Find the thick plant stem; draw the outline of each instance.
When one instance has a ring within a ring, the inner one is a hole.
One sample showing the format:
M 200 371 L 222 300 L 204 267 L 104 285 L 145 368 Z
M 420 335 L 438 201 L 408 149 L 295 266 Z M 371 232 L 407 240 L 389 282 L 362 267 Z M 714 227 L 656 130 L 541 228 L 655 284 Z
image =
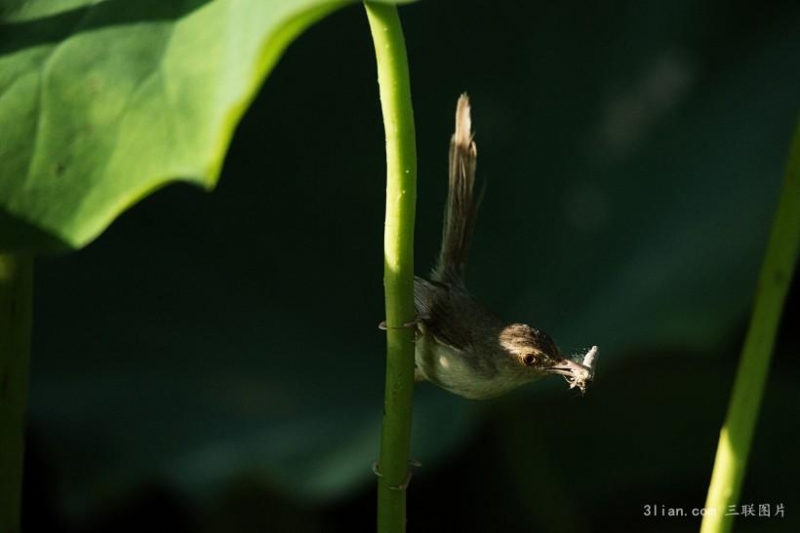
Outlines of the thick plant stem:
M 771 356 L 784 302 L 797 261 L 800 244 L 800 122 L 790 149 L 789 160 L 759 282 L 754 309 L 741 357 L 725 422 L 720 434 L 717 452 L 705 507 L 713 512 L 704 516 L 700 533 L 716 533 L 729 532 L 732 527 L 741 488 L 768 372 Z
M 384 243 L 384 275 L 387 334 L 387 358 L 384 411 L 378 470 L 378 531 L 382 533 L 405 532 L 406 491 L 409 474 L 408 466 L 412 413 L 414 362 L 414 328 L 403 325 L 412 323 L 415 317 L 413 294 L 413 241 L 416 193 L 416 157 L 415 134 L 407 56 L 400 20 L 395 6 L 364 2 L 376 52 L 379 87 L 386 141 L 387 180 Z
M 32 284 L 32 258 L 24 255 L 0 255 L 0 533 L 18 533 L 20 528 L 21 491 L 24 442 L 24 421 L 28 384 L 28 373 L 30 357 L 30 347 Z

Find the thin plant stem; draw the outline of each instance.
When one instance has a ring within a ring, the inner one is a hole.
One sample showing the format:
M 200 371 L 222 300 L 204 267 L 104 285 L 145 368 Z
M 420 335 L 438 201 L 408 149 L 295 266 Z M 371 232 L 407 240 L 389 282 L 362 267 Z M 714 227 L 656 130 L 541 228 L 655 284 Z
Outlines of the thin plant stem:
M 784 302 L 797 261 L 800 244 L 800 122 L 797 128 L 790 150 L 789 160 L 758 285 L 754 308 L 742 353 L 725 422 L 721 430 L 716 457 L 706 502 L 707 513 L 702 520 L 701 533 L 726 533 L 731 531 L 753 437 Z
M 20 520 L 24 441 L 24 418 L 27 399 L 30 345 L 32 295 L 32 257 L 25 255 L 0 255 L 0 533 L 18 533 L 20 529 Z
M 416 145 L 407 56 L 401 23 L 395 6 L 364 2 L 376 53 L 380 96 L 386 141 L 387 180 L 384 243 L 384 276 L 387 335 L 387 357 L 384 410 L 378 470 L 378 531 L 382 533 L 398 533 L 406 531 L 406 489 L 410 474 L 408 469 L 414 381 L 414 328 L 406 326 L 416 318 L 413 296 L 414 271 L 413 246 L 416 194 Z

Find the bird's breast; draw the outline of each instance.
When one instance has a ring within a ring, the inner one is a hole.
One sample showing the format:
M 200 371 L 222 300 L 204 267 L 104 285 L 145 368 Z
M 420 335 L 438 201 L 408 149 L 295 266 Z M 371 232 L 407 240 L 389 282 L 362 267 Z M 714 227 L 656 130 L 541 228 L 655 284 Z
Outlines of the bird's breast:
M 474 358 L 480 358 L 481 354 L 473 353 L 473 347 L 459 349 L 440 342 L 432 335 L 423 329 L 421 337 L 417 339 L 415 354 L 415 360 L 417 368 L 424 378 L 434 384 L 453 393 L 469 399 L 486 399 L 500 395 L 519 384 L 508 382 L 495 372 L 491 373 L 483 372 L 474 362 Z

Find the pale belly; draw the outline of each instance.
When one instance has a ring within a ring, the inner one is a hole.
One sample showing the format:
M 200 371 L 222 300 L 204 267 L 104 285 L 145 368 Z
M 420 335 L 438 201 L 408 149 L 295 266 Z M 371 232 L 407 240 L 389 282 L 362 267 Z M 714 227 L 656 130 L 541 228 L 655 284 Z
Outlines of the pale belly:
M 463 352 L 450 346 L 439 343 L 432 335 L 426 335 L 423 328 L 422 334 L 416 343 L 415 360 L 417 368 L 422 377 L 434 384 L 453 393 L 469 399 L 487 399 L 501 395 L 515 388 L 521 384 L 517 381 L 508 381 L 496 374 L 492 376 L 484 376 L 469 364 Z

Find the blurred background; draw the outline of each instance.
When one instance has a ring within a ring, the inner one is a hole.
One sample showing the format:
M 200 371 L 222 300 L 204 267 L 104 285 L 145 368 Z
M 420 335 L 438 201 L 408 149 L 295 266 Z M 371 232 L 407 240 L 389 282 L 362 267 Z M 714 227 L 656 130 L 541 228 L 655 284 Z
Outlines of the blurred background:
M 446 185 L 447 150 L 456 99 L 463 90 L 471 95 L 481 178 L 488 183 L 473 243 L 468 281 L 475 294 L 505 319 L 529 322 L 550 333 L 567 353 L 601 346 L 597 379 L 584 398 L 558 378 L 539 383 L 497 400 L 477 404 L 420 383 L 416 390 L 412 455 L 420 461 L 409 490 L 410 531 L 618 531 L 696 531 L 700 520 L 651 515 L 702 507 L 800 101 L 800 4 L 793 2 L 684 2 L 536 3 L 491 10 L 483 1 L 427 1 L 401 8 L 411 67 L 419 153 L 416 264 L 424 276 L 436 257 Z M 374 56 L 364 10 L 357 5 L 339 11 L 307 31 L 288 49 L 236 132 L 218 188 L 211 195 L 187 185 L 174 184 L 145 199 L 81 252 L 38 260 L 24 520 L 26 531 L 317 532 L 372 531 L 375 523 L 375 479 L 370 467 L 378 453 L 384 365 L 382 254 L 385 166 Z M 800 295 L 796 284 L 788 302 L 742 496 L 742 504 L 784 506 L 784 517 L 738 517 L 736 531 L 800 531 L 798 391 Z

